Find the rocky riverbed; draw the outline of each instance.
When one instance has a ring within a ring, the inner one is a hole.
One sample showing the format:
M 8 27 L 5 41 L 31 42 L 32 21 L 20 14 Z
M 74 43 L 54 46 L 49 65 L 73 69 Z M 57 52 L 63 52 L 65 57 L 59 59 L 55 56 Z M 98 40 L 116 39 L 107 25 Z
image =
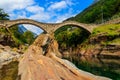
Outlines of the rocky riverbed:
M 10 62 L 18 60 L 22 55 L 23 54 L 18 54 L 20 53 L 16 50 L 18 49 L 12 48 L 11 48 L 8 46 L 6 46 L 0 45 L 0 68 L 4 65 L 10 63 Z
M 20 51 L 15 48 L 11 48 L 8 46 L 4 46 L 0 45 L 0 66 L 2 67 L 4 65 L 17 60 L 18 61 L 19 59 L 18 72 L 18 76 L 20 76 L 20 79 L 23 80 L 112 80 L 110 79 L 105 77 L 97 76 L 87 72 L 80 70 L 73 65 L 73 64 L 66 60 L 61 59 L 61 54 L 58 49 L 58 45 L 56 40 L 54 39 L 52 35 L 45 34 L 41 34 L 43 35 L 40 35 L 28 49 L 27 49 L 23 55 L 18 52 Z
M 26 51 L 24 54 L 22 59 L 20 60 L 18 73 L 19 75 L 20 77 L 21 75 L 21 80 L 111 80 L 111 79 L 104 77 L 97 76 L 92 74 L 78 69 L 72 64 L 68 61 L 64 60 L 60 58 L 61 56 L 59 50 L 58 52 L 58 47 L 57 43 L 51 35 L 45 34 L 43 34 L 39 36 L 34 42 Z

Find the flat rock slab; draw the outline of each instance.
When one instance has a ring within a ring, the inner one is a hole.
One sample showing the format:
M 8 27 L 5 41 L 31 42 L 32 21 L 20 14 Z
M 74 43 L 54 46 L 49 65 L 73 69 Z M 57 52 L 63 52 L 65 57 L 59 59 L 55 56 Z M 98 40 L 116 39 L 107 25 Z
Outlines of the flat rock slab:
M 102 77 L 99 77 L 89 73 L 79 70 L 78 70 L 75 68 L 67 64 L 67 66 L 62 59 L 52 59 L 48 57 L 41 55 L 35 55 L 29 54 L 25 54 L 25 56 L 22 60 L 19 66 L 20 67 L 19 70 L 19 75 L 21 75 L 21 80 L 110 80 L 110 79 Z

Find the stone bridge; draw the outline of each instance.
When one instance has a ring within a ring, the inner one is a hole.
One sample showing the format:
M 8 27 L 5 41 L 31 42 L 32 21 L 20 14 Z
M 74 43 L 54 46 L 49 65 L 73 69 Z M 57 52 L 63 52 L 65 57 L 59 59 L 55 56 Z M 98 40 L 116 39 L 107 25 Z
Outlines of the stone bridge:
M 90 33 L 92 32 L 93 28 L 97 27 L 95 26 L 97 25 L 90 24 L 86 24 L 73 21 L 65 21 L 61 23 L 44 23 L 40 22 L 30 19 L 19 19 L 17 20 L 1 20 L 0 22 L 0 26 L 8 28 L 14 26 L 14 25 L 23 24 L 31 24 L 36 26 L 42 29 L 46 32 L 49 33 L 54 32 L 61 27 L 65 26 L 66 25 L 70 25 L 73 26 L 71 25 L 76 26 L 82 28 L 86 30 Z

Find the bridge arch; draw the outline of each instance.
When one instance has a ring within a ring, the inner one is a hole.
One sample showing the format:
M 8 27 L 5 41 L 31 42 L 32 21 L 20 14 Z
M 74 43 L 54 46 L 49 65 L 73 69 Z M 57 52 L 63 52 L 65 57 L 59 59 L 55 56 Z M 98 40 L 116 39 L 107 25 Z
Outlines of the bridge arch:
M 16 20 L 6 21 L 5 27 L 6 26 L 8 28 L 14 26 L 14 25 L 25 24 L 33 25 L 41 29 L 45 32 L 47 32 L 46 28 L 44 24 L 44 23 L 39 22 L 29 19 L 20 19 Z
M 57 26 L 54 30 L 54 32 L 60 28 L 68 25 L 69 26 L 73 26 L 74 28 L 74 26 L 82 29 L 85 30 L 91 34 L 92 32 L 89 26 L 86 24 L 81 23 L 73 21 L 66 21 L 62 23 L 61 23 L 58 25 Z

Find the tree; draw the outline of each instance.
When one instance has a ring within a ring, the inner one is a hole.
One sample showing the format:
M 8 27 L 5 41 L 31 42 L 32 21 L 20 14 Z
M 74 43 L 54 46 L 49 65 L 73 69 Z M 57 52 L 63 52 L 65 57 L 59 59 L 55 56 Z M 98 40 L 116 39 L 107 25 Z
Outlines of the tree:
M 30 44 L 34 41 L 35 38 L 34 37 L 33 33 L 31 31 L 27 31 L 23 33 L 24 38 L 25 38 L 27 43 Z
M 77 45 L 82 43 L 82 42 L 86 40 L 89 35 L 90 34 L 86 31 L 80 28 L 69 26 L 63 26 L 63 27 L 57 30 L 57 32 L 55 32 L 55 37 L 59 44 L 60 49 L 63 50 L 70 48 L 74 48 L 78 46 Z
M 9 15 L 2 10 L 4 9 L 0 9 L 0 20 L 9 20 Z

